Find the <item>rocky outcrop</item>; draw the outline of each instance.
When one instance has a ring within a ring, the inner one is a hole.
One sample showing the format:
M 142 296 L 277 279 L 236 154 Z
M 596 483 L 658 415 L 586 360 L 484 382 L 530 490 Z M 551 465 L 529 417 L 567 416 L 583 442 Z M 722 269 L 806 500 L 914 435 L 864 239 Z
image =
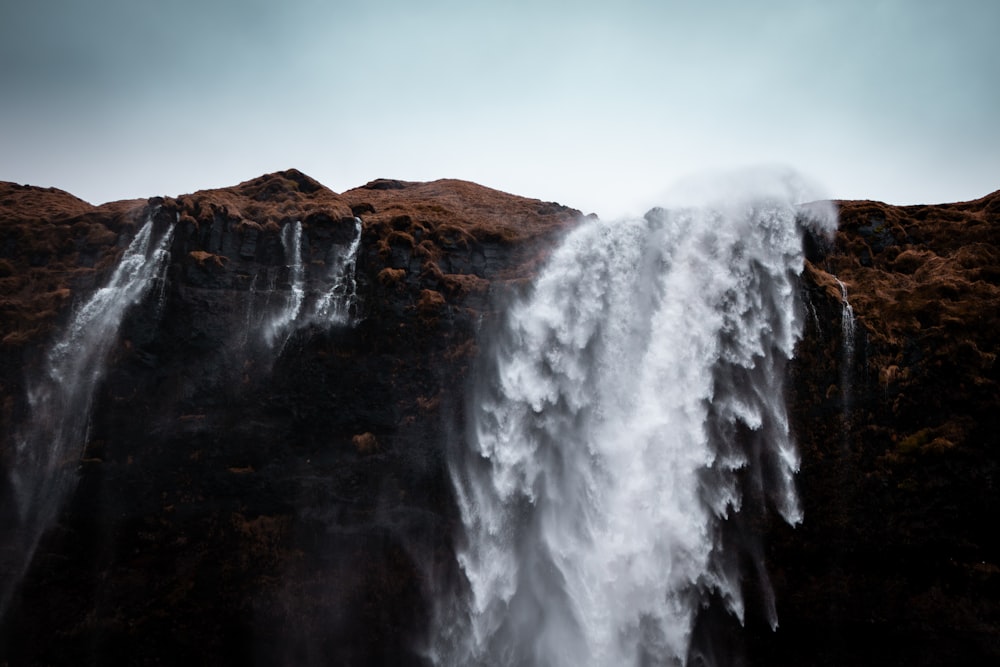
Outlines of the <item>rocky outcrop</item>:
M 8 471 L 19 425 L 29 416 L 25 384 L 41 367 L 51 335 L 108 275 L 136 229 L 151 217 L 159 233 L 174 226 L 165 289 L 127 315 L 96 396 L 90 427 L 81 444 L 76 492 L 44 539 L 0 629 L 0 664 L 421 664 L 436 591 L 458 584 L 453 549 L 457 518 L 445 457 L 463 427 L 465 381 L 477 354 L 476 341 L 504 300 L 529 282 L 558 238 L 581 218 L 578 211 L 453 180 L 419 183 L 379 180 L 340 194 L 291 169 L 220 190 L 93 207 L 61 191 L 0 183 L 0 395 L 3 423 L 0 458 Z M 841 226 L 834 240 L 812 239 L 804 280 L 806 333 L 791 367 L 789 398 L 803 461 L 799 482 L 806 520 L 794 530 L 769 515 L 749 518 L 763 537 L 781 624 L 775 633 L 749 608 L 746 629 L 721 635 L 758 665 L 993 664 L 1000 655 L 997 448 L 1000 192 L 972 203 L 897 208 L 874 202 L 840 202 Z M 329 284 L 331 268 L 357 234 L 360 219 L 356 293 L 347 317 L 332 321 L 297 315 L 271 340 L 260 333 L 268 318 L 300 284 L 306 299 Z M 845 355 L 843 287 L 856 317 L 853 354 Z M 292 266 L 284 230 L 300 224 L 300 267 Z M 0 479 L 0 508 L 10 507 L 10 479 Z M 18 519 L 0 510 L 0 528 Z
M 218 664 L 415 664 L 429 625 L 429 593 L 454 579 L 454 506 L 443 456 L 450 436 L 460 430 L 465 376 L 475 353 L 475 335 L 503 291 L 527 279 L 560 233 L 579 219 L 578 211 L 457 181 L 426 183 L 377 181 L 339 196 L 294 169 L 229 188 L 94 208 L 61 192 L 7 185 L 0 223 L 6 284 L 2 329 L 5 424 L 26 419 L 25 381 L 38 371 L 51 330 L 69 315 L 70 306 L 103 280 L 135 228 L 151 216 L 160 232 L 174 225 L 165 291 L 127 316 L 98 394 L 79 462 L 79 484 L 59 521 L 47 534 L 2 626 L 0 661 L 29 664 L 177 664 L 185 660 Z M 300 222 L 302 271 L 306 291 L 326 277 L 331 254 L 349 244 L 357 233 L 357 216 L 362 222 L 356 293 L 348 324 L 299 319 L 278 343 L 262 341 L 259 329 L 269 310 L 287 298 L 294 281 L 282 228 Z M 6 430 L 0 451 L 7 470 L 14 454 L 14 432 Z

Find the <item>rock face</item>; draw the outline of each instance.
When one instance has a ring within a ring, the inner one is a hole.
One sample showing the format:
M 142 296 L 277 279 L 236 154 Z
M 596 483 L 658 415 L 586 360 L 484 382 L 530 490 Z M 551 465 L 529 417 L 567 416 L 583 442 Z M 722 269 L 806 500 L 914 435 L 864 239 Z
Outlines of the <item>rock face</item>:
M 43 365 L 47 343 L 84 297 L 105 280 L 135 230 L 151 217 L 160 232 L 174 226 L 165 290 L 127 315 L 97 393 L 89 430 L 81 439 L 77 485 L 57 523 L 47 531 L 0 626 L 0 664 L 422 664 L 436 593 L 460 583 L 453 552 L 457 518 L 445 457 L 463 427 L 465 381 L 477 355 L 476 339 L 508 295 L 526 286 L 560 235 L 581 219 L 578 211 L 453 180 L 420 183 L 380 180 L 338 195 L 293 169 L 220 190 L 93 207 L 61 191 L 0 183 L 0 395 L 3 424 L 0 461 L 8 472 L 16 455 L 16 428 L 29 414 L 25 387 Z M 790 383 L 791 411 L 804 462 L 799 480 L 806 519 L 796 530 L 763 515 L 752 522 L 763 534 L 781 625 L 774 633 L 750 613 L 746 631 L 728 634 L 753 665 L 993 664 L 1000 658 L 1000 498 L 997 481 L 1000 192 L 972 203 L 897 208 L 873 202 L 840 202 L 841 228 L 833 242 L 813 238 L 803 284 L 809 308 Z M 331 269 L 356 238 L 361 220 L 354 299 L 334 321 L 308 316 L 316 292 L 329 286 Z M 269 338 L 262 332 L 298 291 L 304 304 Z M 842 284 L 856 319 L 853 349 L 846 349 Z M 0 481 L 0 507 L 10 507 L 13 490 L 7 473 Z M 299 223 L 298 264 L 292 260 L 290 231 Z M 0 531 L 18 520 L 0 508 Z
M 47 532 L 2 624 L 0 663 L 23 664 L 417 664 L 429 625 L 430 592 L 454 582 L 454 508 L 444 455 L 449 438 L 461 428 L 465 377 L 476 351 L 475 334 L 503 293 L 529 278 L 559 234 L 579 219 L 578 211 L 457 181 L 426 183 L 377 181 L 339 196 L 295 170 L 261 177 L 235 187 L 179 197 L 92 207 L 64 193 L 6 184 L 0 194 L 0 280 L 4 280 L 2 368 L 4 424 L 20 424 L 27 418 L 26 383 L 41 369 L 48 340 L 79 300 L 105 280 L 134 230 L 151 216 L 158 231 L 175 226 L 163 302 L 144 304 L 127 315 L 99 390 L 79 460 L 79 482 L 58 523 Z M 355 300 L 345 321 L 330 323 L 299 317 L 270 343 L 260 334 L 269 319 L 291 296 L 296 280 L 286 229 L 301 224 L 300 264 L 304 291 L 328 273 L 329 263 L 356 235 L 361 220 Z M 6 428 L 0 454 L 8 474 L 15 456 L 15 432 Z M 13 525 L 11 475 L 4 474 L 5 524 Z
M 803 462 L 799 480 L 806 520 L 797 530 L 772 525 L 769 556 L 781 622 L 779 632 L 759 634 L 754 664 L 890 665 L 996 664 L 1000 656 L 1000 540 L 994 527 L 1000 524 L 1000 389 L 1000 368 L 995 362 L 1000 340 L 1000 200 L 999 192 L 975 201 L 948 205 L 896 207 L 869 201 L 840 202 L 840 227 L 833 245 L 816 245 L 804 276 L 811 307 L 793 368 L 790 399 Z M 842 285 L 857 320 L 853 352 L 844 344 Z

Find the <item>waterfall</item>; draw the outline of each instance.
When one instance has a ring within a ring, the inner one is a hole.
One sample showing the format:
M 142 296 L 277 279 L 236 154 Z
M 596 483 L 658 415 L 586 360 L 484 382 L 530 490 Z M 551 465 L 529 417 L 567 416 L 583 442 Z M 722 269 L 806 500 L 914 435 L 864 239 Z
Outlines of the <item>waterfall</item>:
M 265 339 L 269 347 L 281 348 L 295 330 L 308 324 L 331 325 L 345 325 L 351 322 L 351 311 L 357 300 L 357 284 L 355 276 L 358 254 L 361 242 L 362 221 L 356 216 L 354 232 L 351 242 L 345 246 L 334 245 L 330 248 L 327 261 L 330 267 L 321 287 L 317 288 L 315 279 L 308 281 L 306 269 L 302 261 L 302 227 L 300 222 L 286 225 L 282 228 L 281 236 L 284 252 L 288 262 L 290 288 L 288 296 L 281 309 L 274 313 L 266 323 L 263 330 Z M 248 326 L 252 319 L 252 311 L 255 298 L 255 279 L 251 284 L 247 320 Z M 268 298 L 275 288 L 272 284 L 268 289 Z
M 346 247 L 334 246 L 330 249 L 330 268 L 328 279 L 332 285 L 319 296 L 314 308 L 313 319 L 336 324 L 346 324 L 350 322 L 351 310 L 357 299 L 357 287 L 355 273 L 362 232 L 362 220 L 355 216 L 355 231 L 352 241 Z
M 246 302 L 246 308 L 243 329 L 240 333 L 240 345 L 245 348 L 248 344 L 250 340 L 250 332 L 255 330 L 254 309 L 257 293 L 256 285 L 259 275 L 258 273 L 254 273 L 250 281 L 247 293 Z
M 26 572 L 38 543 L 44 533 L 54 523 L 65 500 L 75 487 L 77 462 L 85 444 L 94 393 L 104 374 L 109 353 L 117 341 L 119 328 L 128 310 L 142 301 L 157 280 L 164 281 L 173 226 L 154 242 L 154 223 L 151 215 L 124 252 L 107 285 L 97 290 L 73 315 L 65 330 L 49 349 L 42 376 L 29 382 L 28 399 L 30 420 L 16 438 L 16 448 L 9 472 L 16 504 L 16 517 L 0 531 L 4 543 L 0 550 L 0 586 L 0 614 L 4 611 L 17 584 Z
M 846 287 L 839 279 L 836 279 L 841 291 L 842 309 L 842 333 L 844 348 L 845 365 L 849 366 L 854 354 L 855 336 L 856 326 L 853 308 L 849 302 Z
M 269 346 L 275 346 L 276 342 L 280 341 L 278 348 L 282 348 L 293 330 L 293 326 L 299 316 L 305 296 L 304 277 L 304 270 L 301 258 L 301 248 L 302 228 L 300 220 L 294 223 L 285 225 L 281 231 L 281 239 L 289 273 L 290 290 L 282 308 L 275 313 L 268 322 L 264 330 L 265 338 Z
M 765 499 L 792 525 L 803 519 L 793 481 L 799 464 L 783 401 L 784 368 L 803 329 L 797 279 L 803 267 L 802 224 L 790 196 L 768 195 L 673 211 L 654 209 L 645 218 L 611 222 L 584 220 L 553 254 L 528 297 L 512 305 L 488 348 L 470 404 L 465 449 L 456 454 L 451 469 L 466 536 L 457 558 L 470 586 L 466 599 L 441 605 L 432 656 L 439 665 L 685 665 L 696 614 L 712 595 L 742 621 L 744 610 L 739 574 L 721 557 L 721 529 L 749 497 Z M 763 603 L 775 627 L 773 606 Z
M 841 322 L 843 346 L 843 354 L 841 362 L 841 385 L 843 398 L 845 422 L 851 408 L 851 374 L 854 362 L 855 347 L 856 325 L 853 309 L 849 302 L 846 287 L 842 281 L 836 279 L 841 291 L 842 309 L 842 317 Z

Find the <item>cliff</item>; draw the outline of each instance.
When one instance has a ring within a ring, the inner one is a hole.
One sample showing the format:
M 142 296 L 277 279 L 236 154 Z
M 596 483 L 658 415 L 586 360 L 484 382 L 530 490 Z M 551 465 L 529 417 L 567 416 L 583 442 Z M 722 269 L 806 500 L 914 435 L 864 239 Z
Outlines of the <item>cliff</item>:
M 529 282 L 560 235 L 579 221 L 579 211 L 454 180 L 417 183 L 381 179 L 339 195 L 293 169 L 218 190 L 93 207 L 61 191 L 0 183 L 0 390 L 4 422 L 0 459 L 10 471 L 18 426 L 28 416 L 27 387 L 44 366 L 46 346 L 90 292 L 107 278 L 135 230 L 150 218 L 159 232 L 174 227 L 160 299 L 148 299 L 126 317 L 97 390 L 82 455 L 59 465 L 75 467 L 78 481 L 56 524 L 46 533 L 0 628 L 0 660 L 15 664 L 419 664 L 433 612 L 432 595 L 459 582 L 453 551 L 458 519 L 444 457 L 463 427 L 465 381 L 477 354 L 476 341 L 506 297 Z M 874 202 L 839 202 L 841 221 L 835 240 L 811 239 L 804 282 L 806 333 L 792 365 L 788 396 L 804 465 L 798 479 L 806 520 L 793 530 L 768 515 L 753 518 L 763 537 L 782 626 L 774 633 L 752 614 L 739 641 L 751 664 L 984 664 L 1000 658 L 1000 555 L 997 540 L 997 341 L 1000 192 L 970 203 L 897 208 Z M 354 300 L 335 323 L 295 316 L 269 341 L 259 335 L 274 294 L 287 295 L 297 284 L 281 229 L 300 223 L 302 289 L 318 291 L 357 233 L 361 225 Z M 9 475 L 0 480 L 0 530 L 16 526 Z M 856 320 L 853 349 L 846 349 L 842 283 Z
M 46 344 L 95 286 L 103 283 L 133 232 L 151 217 L 159 233 L 174 225 L 163 299 L 148 299 L 126 317 L 96 396 L 85 444 L 76 465 L 79 481 L 56 525 L 47 532 L 3 623 L 0 659 L 20 664 L 131 664 L 315 664 L 412 664 L 427 631 L 430 591 L 454 581 L 455 508 L 443 456 L 450 436 L 461 429 L 465 376 L 476 352 L 475 333 L 506 289 L 517 290 L 579 213 L 564 206 L 516 197 L 458 180 L 417 183 L 383 180 L 338 195 L 293 169 L 229 188 L 94 208 L 59 191 L 4 184 L 0 225 L 4 285 L 2 350 L 4 424 L 18 425 L 27 418 L 26 387 L 43 369 Z M 358 299 L 350 307 L 349 324 L 294 323 L 282 340 L 267 344 L 257 331 L 294 281 L 280 229 L 301 222 L 301 257 L 306 289 L 326 274 L 333 251 L 348 245 L 356 233 L 357 215 L 362 223 L 356 274 Z M 17 530 L 10 474 L 3 481 L 3 528 Z M 14 456 L 16 430 L 6 428 L 0 452 L 8 473 Z
M 870 201 L 840 201 L 840 226 L 833 244 L 815 246 L 804 276 L 811 309 L 794 365 L 790 399 L 803 460 L 799 482 L 807 519 L 795 532 L 778 525 L 770 543 L 781 625 L 779 633 L 764 637 L 764 664 L 795 664 L 794 654 L 815 656 L 814 665 L 864 664 L 901 665 L 995 664 L 1000 654 L 1000 541 L 992 528 L 1000 521 L 998 413 L 1000 369 L 996 364 L 1000 327 L 1000 191 L 974 201 L 932 206 L 892 206 Z M 857 321 L 853 353 L 845 347 L 840 279 Z

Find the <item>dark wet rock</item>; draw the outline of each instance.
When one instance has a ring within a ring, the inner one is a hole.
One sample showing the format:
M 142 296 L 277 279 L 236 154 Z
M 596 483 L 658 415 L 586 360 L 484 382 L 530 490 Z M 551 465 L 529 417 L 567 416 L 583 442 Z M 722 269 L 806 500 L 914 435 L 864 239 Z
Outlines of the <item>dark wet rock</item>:
M 37 370 L 50 335 L 77 302 L 105 280 L 133 230 L 151 215 L 159 230 L 175 225 L 165 291 L 128 314 L 97 394 L 88 439 L 82 446 L 78 488 L 58 522 L 48 533 L 0 629 L 0 662 L 12 664 L 425 664 L 419 653 L 428 633 L 430 595 L 456 579 L 453 545 L 456 513 L 443 457 L 449 438 L 461 428 L 464 382 L 476 350 L 476 330 L 495 305 L 489 292 L 530 277 L 558 234 L 579 220 L 577 211 L 521 198 L 460 181 L 425 183 L 387 182 L 338 195 L 293 169 L 224 189 L 94 208 L 64 193 L 7 185 L 0 219 L 7 285 L 0 322 L 3 423 L 15 424 L 26 419 L 25 379 Z M 354 326 L 305 325 L 290 334 L 277 355 L 263 345 L 251 317 L 267 299 L 286 299 L 291 277 L 280 228 L 298 221 L 302 227 L 302 261 L 307 282 L 324 276 L 332 259 L 356 236 L 355 214 L 363 217 Z M 4 472 L 0 496 L 10 491 L 6 471 L 16 443 L 8 428 L 0 444 Z
M 0 458 L 5 470 L 15 445 L 13 427 L 27 419 L 25 379 L 39 370 L 45 347 L 74 306 L 105 281 L 132 234 L 152 214 L 159 230 L 175 224 L 166 290 L 129 314 L 112 353 L 78 465 L 79 486 L 56 525 L 48 533 L 0 629 L 0 664 L 426 664 L 420 653 L 430 627 L 432 597 L 460 581 L 453 554 L 458 519 L 444 457 L 463 427 L 465 383 L 477 352 L 476 340 L 508 296 L 525 288 L 561 235 L 581 219 L 572 209 L 453 180 L 418 183 L 382 179 L 338 195 L 300 172 L 288 170 L 222 189 L 94 207 L 61 191 L 0 183 L 0 422 Z M 806 521 L 793 530 L 769 515 L 748 517 L 746 525 L 763 544 L 781 625 L 775 633 L 766 625 L 752 580 L 745 629 L 711 606 L 696 627 L 697 644 L 737 652 L 753 665 L 995 665 L 1000 658 L 1000 517 L 997 335 L 1000 317 L 1000 193 L 969 203 L 896 208 L 875 202 L 840 202 L 841 225 L 835 239 L 809 238 L 803 284 L 806 331 L 790 369 L 789 408 L 803 457 L 799 483 Z M 353 326 L 302 325 L 271 355 L 261 343 L 254 316 L 267 298 L 284 299 L 292 278 L 281 236 L 282 225 L 301 223 L 305 280 L 317 282 L 356 232 L 356 216 L 362 224 Z M 845 284 L 858 324 L 852 364 L 845 368 L 840 279 Z M 10 507 L 11 484 L 0 475 L 0 507 Z
M 840 227 L 833 246 L 807 266 L 804 284 L 810 308 L 806 318 L 806 334 L 793 361 L 789 400 L 803 461 L 799 481 L 806 521 L 796 529 L 769 522 L 768 565 L 772 573 L 780 620 L 778 632 L 759 628 L 750 644 L 751 665 L 988 665 L 1000 661 L 1000 539 L 993 527 L 1000 523 L 1000 380 L 1000 291 L 992 269 L 1000 264 L 1000 191 L 977 201 L 954 204 L 898 207 L 875 202 L 840 202 Z M 858 323 L 852 366 L 845 368 L 841 294 L 836 277 L 844 283 Z

